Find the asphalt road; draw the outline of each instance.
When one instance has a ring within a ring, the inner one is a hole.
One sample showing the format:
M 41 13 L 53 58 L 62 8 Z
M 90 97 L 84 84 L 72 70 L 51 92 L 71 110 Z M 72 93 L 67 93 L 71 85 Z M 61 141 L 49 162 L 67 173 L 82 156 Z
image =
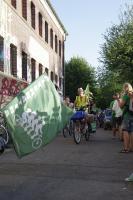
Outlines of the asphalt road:
M 42 149 L 21 159 L 17 158 L 13 149 L 7 149 L 4 154 L 0 156 L 0 200 L 100 200 L 133 200 L 133 183 L 128 183 L 123 180 L 133 172 L 133 153 L 125 154 L 118 153 L 122 147 L 122 143 L 118 139 L 112 140 L 111 132 L 100 129 L 96 134 L 92 136 L 89 142 L 87 142 L 83 139 L 80 145 L 75 144 L 72 137 L 64 138 L 60 134 L 53 142 Z

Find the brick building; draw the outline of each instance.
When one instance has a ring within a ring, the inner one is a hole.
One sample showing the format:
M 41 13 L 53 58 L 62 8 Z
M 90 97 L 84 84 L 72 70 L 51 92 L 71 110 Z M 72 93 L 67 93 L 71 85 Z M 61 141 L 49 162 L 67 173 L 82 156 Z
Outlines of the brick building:
M 64 68 L 64 41 L 65 43 L 67 33 L 64 27 L 52 6 L 49 0 L 0 0 L 0 57 L 0 71 L 1 71 L 7 74 L 10 74 L 16 77 L 22 78 L 29 82 L 33 81 L 45 71 L 56 86 L 63 90 Z

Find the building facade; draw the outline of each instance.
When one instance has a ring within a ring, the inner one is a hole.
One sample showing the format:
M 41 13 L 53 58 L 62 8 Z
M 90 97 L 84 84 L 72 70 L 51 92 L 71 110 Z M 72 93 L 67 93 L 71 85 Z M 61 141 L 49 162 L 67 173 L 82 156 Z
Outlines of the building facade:
M 49 0 L 0 0 L 0 57 L 0 71 L 14 76 L 20 78 L 24 79 L 29 82 L 33 81 L 43 73 L 46 72 L 55 85 L 63 91 L 64 67 L 64 41 L 65 43 L 67 33 L 63 25 L 58 17 Z

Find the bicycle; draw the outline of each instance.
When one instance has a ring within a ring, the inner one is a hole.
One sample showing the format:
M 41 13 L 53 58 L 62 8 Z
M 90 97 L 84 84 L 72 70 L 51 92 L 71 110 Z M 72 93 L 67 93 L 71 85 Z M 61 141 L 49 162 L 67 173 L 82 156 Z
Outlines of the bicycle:
M 6 127 L 3 113 L 0 111 L 0 154 L 2 154 L 7 146 L 7 145 L 9 141 L 9 135 Z
M 72 136 L 73 132 L 73 122 L 71 119 L 68 124 L 64 127 L 62 132 L 65 139 L 67 136 Z
M 73 121 L 73 135 L 75 143 L 78 144 L 81 142 L 81 137 L 84 136 L 87 142 L 88 140 L 89 142 L 90 135 L 91 131 L 90 133 L 90 127 L 88 123 L 87 125 L 87 129 L 85 126 L 85 108 L 79 108 L 81 109 L 76 109 L 76 113 L 72 116 L 71 120 Z

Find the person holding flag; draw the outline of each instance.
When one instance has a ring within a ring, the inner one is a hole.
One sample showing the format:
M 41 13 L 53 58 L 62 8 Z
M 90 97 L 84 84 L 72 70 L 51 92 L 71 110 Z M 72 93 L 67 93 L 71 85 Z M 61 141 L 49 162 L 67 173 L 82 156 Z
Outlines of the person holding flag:
M 16 152 L 19 158 L 21 158 L 45 146 L 54 140 L 59 133 L 65 126 L 70 119 L 73 114 L 73 110 L 65 105 L 61 102 L 60 97 L 53 83 L 46 74 L 43 74 L 39 77 L 27 87 L 23 90 L 7 105 L 2 109 L 3 114 L 6 121 L 6 126 L 9 132 Z
M 93 97 L 93 93 L 91 91 L 90 93 L 89 84 L 87 84 L 85 91 L 84 89 L 84 94 L 87 96 L 88 100 L 88 111 L 90 114 L 90 101 L 92 101 Z
M 92 99 L 93 93 L 91 91 L 90 93 L 89 84 L 87 84 L 86 89 L 84 91 L 85 95 L 89 97 L 88 98 Z

